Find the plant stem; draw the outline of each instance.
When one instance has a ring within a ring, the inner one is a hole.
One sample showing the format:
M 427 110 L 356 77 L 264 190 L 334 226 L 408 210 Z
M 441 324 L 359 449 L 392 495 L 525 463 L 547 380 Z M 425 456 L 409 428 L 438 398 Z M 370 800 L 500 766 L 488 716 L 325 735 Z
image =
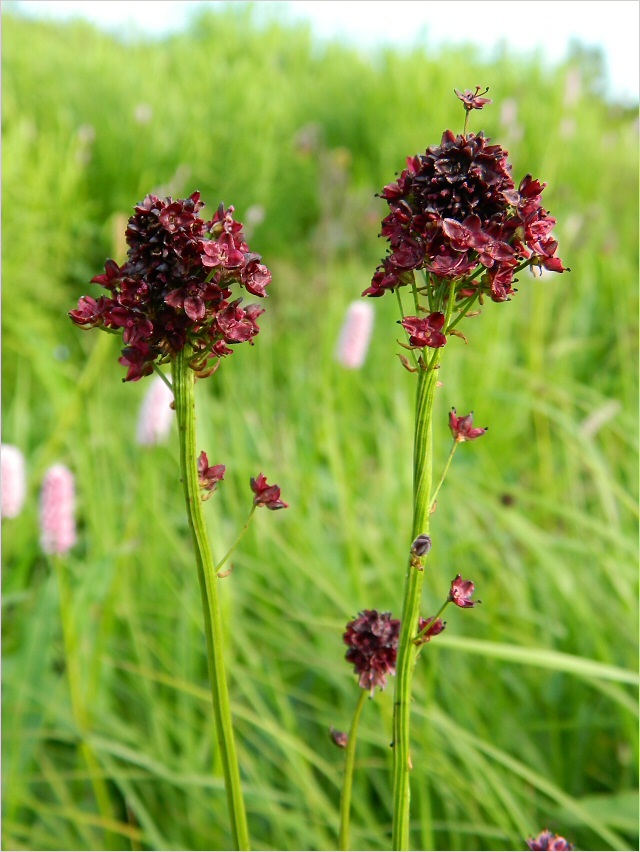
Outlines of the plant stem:
M 339 850 L 349 850 L 350 813 L 353 776 L 358 729 L 361 712 L 368 694 L 366 690 L 361 690 L 349 733 L 345 757 L 344 779 L 341 796 L 340 815 Z
M 405 580 L 405 592 L 398 649 L 394 703 L 394 725 L 393 844 L 393 850 L 405 850 L 409 848 L 410 764 L 410 709 L 412 677 L 417 651 L 413 641 L 418 622 L 426 557 L 414 557 L 410 560 Z M 429 498 L 432 480 L 432 420 L 437 371 L 441 352 L 438 348 L 427 368 L 419 371 L 415 419 L 414 458 L 414 509 L 412 533 L 412 541 L 420 534 L 429 534 L 430 508 Z
M 407 570 L 396 669 L 396 679 L 394 697 L 393 741 L 394 753 L 393 784 L 393 850 L 405 850 L 409 848 L 410 802 L 410 715 L 413 672 L 418 651 L 412 640 L 417 630 L 426 558 L 412 554 Z M 433 411 L 438 369 L 442 355 L 442 348 L 437 348 L 427 365 L 421 359 L 416 400 L 413 466 L 413 510 L 412 541 L 422 534 L 429 534 L 431 507 L 431 495 L 433 474 L 432 437 Z M 448 331 L 454 306 L 455 283 L 453 279 L 449 285 L 449 292 L 445 310 L 444 332 Z
M 188 516 L 196 557 L 198 575 L 202 599 L 210 681 L 216 733 L 224 773 L 234 849 L 249 850 L 249 838 L 232 723 L 228 690 L 224 666 L 223 637 L 218 589 L 218 579 L 207 536 L 198 478 L 195 426 L 194 374 L 188 363 L 191 353 L 186 346 L 175 358 L 172 365 L 172 380 L 179 435 L 181 472 Z
M 257 506 L 253 505 L 247 520 L 235 541 L 221 560 L 217 564 L 215 568 L 216 575 L 217 574 L 233 553 L 246 532 L 253 517 Z
M 459 443 L 459 441 L 454 440 L 453 445 L 444 468 L 440 479 L 433 493 L 430 497 L 429 502 L 430 513 L 432 512 L 434 507 L 437 496 L 445 479 L 455 452 Z

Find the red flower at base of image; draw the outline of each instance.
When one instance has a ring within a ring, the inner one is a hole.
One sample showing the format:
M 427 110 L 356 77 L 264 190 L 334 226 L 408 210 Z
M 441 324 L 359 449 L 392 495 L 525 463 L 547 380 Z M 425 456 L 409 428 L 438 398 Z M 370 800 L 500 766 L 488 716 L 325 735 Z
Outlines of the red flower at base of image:
M 154 365 L 168 361 L 188 344 L 194 348 L 193 369 L 204 372 L 206 362 L 213 361 L 213 370 L 219 359 L 232 353 L 231 345 L 251 341 L 260 330 L 255 320 L 264 310 L 256 305 L 241 307 L 242 298 L 231 299 L 234 288 L 242 288 L 256 297 L 263 297 L 272 276 L 258 254 L 251 252 L 243 237 L 242 225 L 233 219 L 233 207 L 219 207 L 211 220 L 206 221 L 197 215 L 204 206 L 197 191 L 188 198 L 176 200 L 149 195 L 134 208 L 135 213 L 129 220 L 125 235 L 129 247 L 127 260 L 121 267 L 110 258 L 105 264 L 105 272 L 91 279 L 110 293 L 97 299 L 90 296 L 80 297 L 77 309 L 68 313 L 72 321 L 81 328 L 100 328 L 121 333 L 124 345 L 119 362 L 128 368 L 125 381 L 136 381 L 152 372 Z
M 350 647 L 346 654 L 346 660 L 354 665 L 355 673 L 359 675 L 359 686 L 370 691 L 372 696 L 377 685 L 382 690 L 386 685 L 387 675 L 394 675 L 401 621 L 392 618 L 390 612 L 380 613 L 375 610 L 365 610 L 360 612 L 357 618 L 347 624 L 342 640 Z

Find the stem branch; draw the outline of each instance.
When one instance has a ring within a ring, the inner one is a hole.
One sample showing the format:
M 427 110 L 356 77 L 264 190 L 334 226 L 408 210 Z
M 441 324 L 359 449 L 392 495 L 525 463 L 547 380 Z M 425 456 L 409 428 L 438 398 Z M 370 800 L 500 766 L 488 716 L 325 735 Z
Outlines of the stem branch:
M 358 729 L 361 712 L 368 694 L 366 690 L 361 690 L 349 733 L 345 757 L 344 781 L 341 795 L 340 812 L 339 850 L 349 850 L 350 813 L 353 776 Z

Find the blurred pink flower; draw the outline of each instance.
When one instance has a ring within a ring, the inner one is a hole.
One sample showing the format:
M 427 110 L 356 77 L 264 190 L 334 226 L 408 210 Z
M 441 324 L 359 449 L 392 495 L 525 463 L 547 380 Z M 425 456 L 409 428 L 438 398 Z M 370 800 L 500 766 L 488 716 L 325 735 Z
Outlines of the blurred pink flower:
M 155 376 L 151 382 L 146 395 L 141 406 L 137 430 L 137 441 L 139 445 L 148 446 L 163 443 L 168 436 L 174 417 L 174 410 L 170 407 L 173 400 L 173 393 L 159 376 Z
M 61 464 L 56 464 L 48 469 L 44 477 L 40 497 L 40 541 L 42 549 L 46 554 L 65 554 L 73 547 L 76 542 L 75 509 L 75 487 L 73 475 L 69 469 Z
M 25 502 L 26 492 L 25 460 L 21 451 L 13 445 L 1 444 L 1 517 L 14 518 L 19 515 Z
M 340 333 L 336 351 L 336 358 L 346 369 L 358 369 L 362 367 L 366 358 L 374 323 L 374 309 L 369 303 L 357 301 L 350 304 L 347 310 L 344 322 Z

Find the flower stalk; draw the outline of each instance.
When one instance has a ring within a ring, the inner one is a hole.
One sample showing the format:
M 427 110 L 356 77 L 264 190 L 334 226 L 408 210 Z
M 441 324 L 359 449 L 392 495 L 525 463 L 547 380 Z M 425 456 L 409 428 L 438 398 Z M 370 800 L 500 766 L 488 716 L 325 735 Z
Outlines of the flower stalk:
M 405 850 L 409 848 L 410 789 L 410 715 L 413 672 L 418 650 L 412 642 L 417 630 L 424 577 L 424 570 L 427 554 L 420 556 L 413 554 L 410 560 L 405 579 L 405 588 L 396 669 L 393 730 L 394 765 L 393 772 L 393 850 Z M 412 540 L 423 534 L 429 534 L 433 458 L 432 460 L 432 425 L 434 400 L 441 349 L 436 349 L 430 363 L 419 371 L 416 403 L 414 449 L 414 503 Z
M 350 819 L 352 788 L 358 729 L 362 709 L 368 694 L 365 690 L 360 690 L 359 696 L 348 737 L 345 756 L 344 780 L 341 794 L 340 809 L 339 850 L 348 850 L 350 846 L 349 840 L 350 834 Z
M 210 682 L 217 740 L 224 774 L 234 849 L 245 850 L 250 849 L 248 830 L 233 729 L 224 661 L 223 635 L 219 599 L 217 571 L 211 553 L 204 519 L 198 474 L 195 427 L 194 374 L 188 363 L 192 353 L 188 346 L 176 354 L 172 364 L 173 387 L 179 435 L 181 471 L 188 517 L 195 551 L 202 600 Z

